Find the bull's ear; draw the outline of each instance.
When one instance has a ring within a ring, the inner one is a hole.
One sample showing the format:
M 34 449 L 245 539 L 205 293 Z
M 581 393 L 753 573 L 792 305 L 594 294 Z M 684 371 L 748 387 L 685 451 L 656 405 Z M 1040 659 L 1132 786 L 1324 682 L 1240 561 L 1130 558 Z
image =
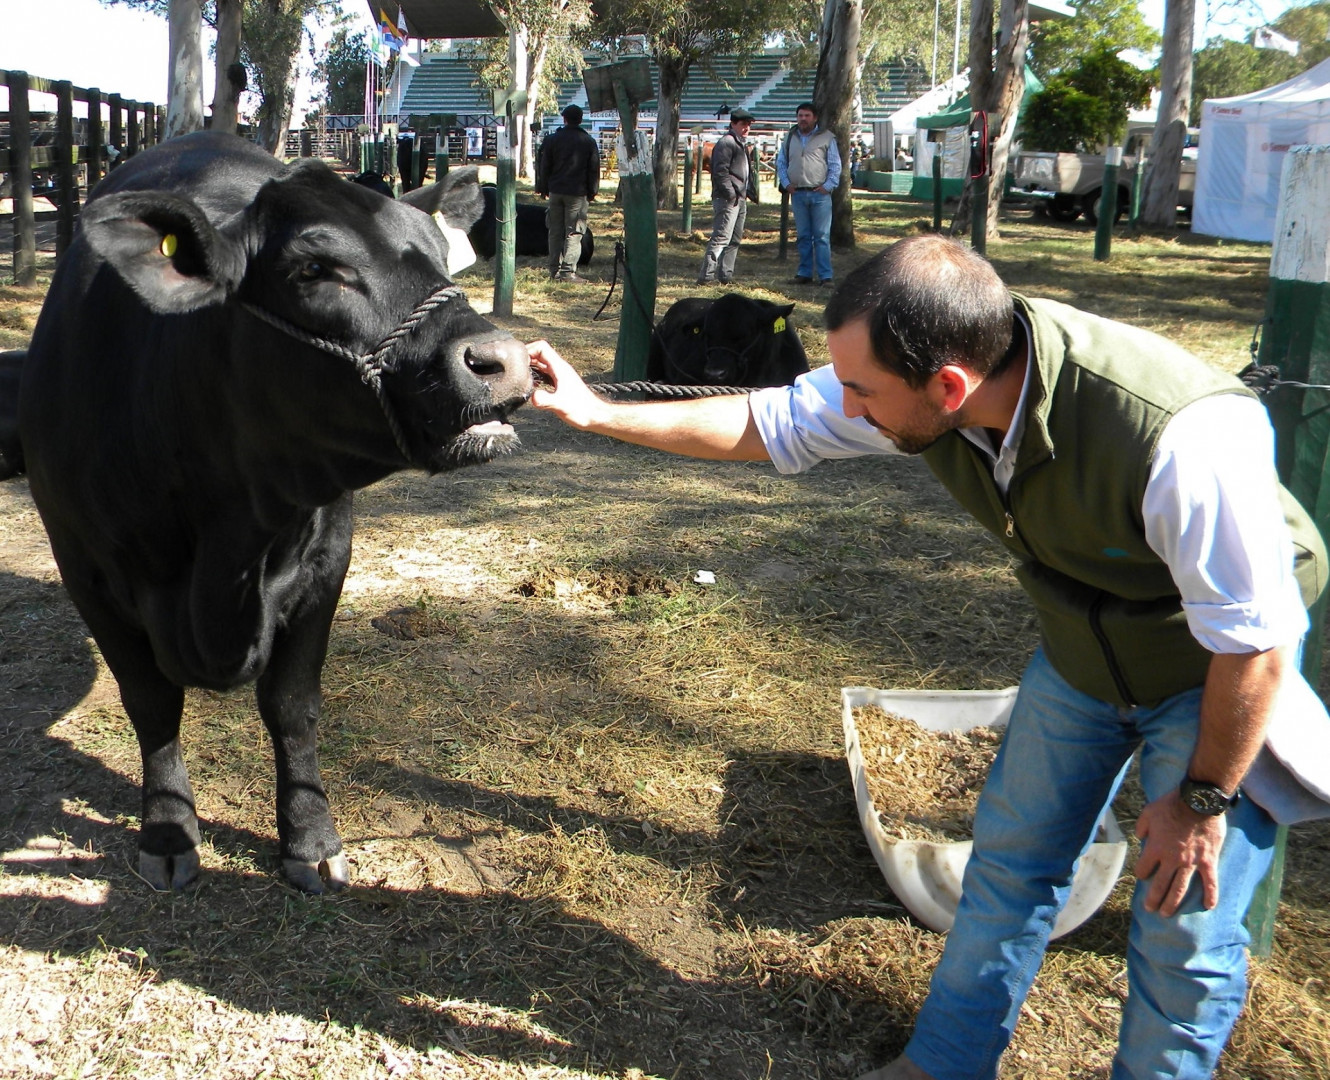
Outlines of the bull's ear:
M 475 166 L 449 171 L 440 182 L 414 190 L 401 196 L 399 200 L 420 209 L 429 214 L 442 213 L 448 225 L 466 232 L 480 217 L 485 208 L 478 181 L 478 170 Z
M 777 305 L 776 315 L 787 318 L 791 315 L 796 305 L 795 303 L 790 303 L 786 305 Z
M 80 228 L 93 250 L 116 270 L 152 311 L 162 314 L 179 314 L 223 301 L 235 288 L 243 275 L 244 257 L 238 244 L 216 231 L 196 203 L 161 190 L 111 194 L 89 202 L 80 216 Z

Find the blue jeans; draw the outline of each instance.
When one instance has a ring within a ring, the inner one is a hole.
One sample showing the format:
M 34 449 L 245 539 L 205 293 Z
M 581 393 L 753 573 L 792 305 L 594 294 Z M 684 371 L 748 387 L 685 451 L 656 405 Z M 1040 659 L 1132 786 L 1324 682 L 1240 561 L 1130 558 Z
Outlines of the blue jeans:
M 811 190 L 791 192 L 791 207 L 795 223 L 799 261 L 796 276 L 812 278 L 814 269 L 819 280 L 832 281 L 833 273 L 831 263 L 829 239 L 832 216 L 832 200 L 830 195 Z
M 1120 785 L 1134 749 L 1141 745 L 1141 777 L 1147 799 L 1154 800 L 1181 782 L 1194 746 L 1199 720 L 1199 687 L 1149 708 L 1120 708 L 1078 692 L 1057 674 L 1039 650 L 1024 675 L 1007 732 L 982 793 L 974 822 L 974 849 L 964 874 L 962 900 L 905 1055 L 937 1080 L 986 1080 L 993 1077 L 1043 955 L 1056 914 L 1066 899 L 1076 860 L 1092 840 L 1096 821 Z M 1180 910 L 1170 918 L 1144 910 L 1147 881 L 1136 885 L 1127 954 L 1128 986 L 1111 1080 L 1201 1080 L 1210 1076 L 1245 1000 L 1247 932 L 1243 922 L 1252 894 L 1271 864 L 1276 827 L 1265 811 L 1244 796 L 1228 814 L 1228 829 L 1220 860 L 1218 907 L 1203 910 L 1199 880 L 1195 878 Z

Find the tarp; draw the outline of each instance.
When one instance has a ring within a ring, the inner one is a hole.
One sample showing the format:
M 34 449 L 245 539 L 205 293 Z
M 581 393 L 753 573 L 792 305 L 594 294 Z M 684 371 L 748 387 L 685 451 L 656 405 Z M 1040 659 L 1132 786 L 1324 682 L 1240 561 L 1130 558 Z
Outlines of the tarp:
M 932 116 L 918 117 L 915 122 L 917 129 L 941 129 L 959 126 L 965 127 L 969 125 L 971 117 L 970 94 L 967 92 L 945 110 Z M 1042 83 L 1027 66 L 1024 70 L 1025 87 L 1020 110 L 1022 112 L 1027 99 L 1045 88 Z
M 1201 141 L 1198 154 L 1192 232 L 1213 236 L 1259 242 L 1272 242 L 1284 158 L 1291 146 L 1330 143 L 1330 58 L 1287 82 L 1246 95 L 1204 101 L 1201 112 Z

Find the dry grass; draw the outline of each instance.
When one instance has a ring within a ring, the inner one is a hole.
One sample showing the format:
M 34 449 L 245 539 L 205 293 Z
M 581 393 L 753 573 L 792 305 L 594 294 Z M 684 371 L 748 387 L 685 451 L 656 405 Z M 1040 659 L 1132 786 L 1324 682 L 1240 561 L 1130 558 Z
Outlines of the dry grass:
M 840 686 L 999 687 L 1015 683 L 1034 643 L 1033 621 L 1002 551 L 955 510 L 917 462 L 851 462 L 784 479 L 759 466 L 696 464 L 570 432 L 543 415 L 521 417 L 525 451 L 488 467 L 441 477 L 397 476 L 360 496 L 354 559 L 325 667 L 324 769 L 356 882 L 343 896 L 311 900 L 293 894 L 276 876 L 270 752 L 248 693 L 188 695 L 185 743 L 205 833 L 203 884 L 184 896 L 153 896 L 132 873 L 138 754 L 110 681 L 63 594 L 22 481 L 0 486 L 0 746 L 0 1076 L 177 1077 L 752 1078 L 852 1077 L 901 1048 L 944 938 L 916 926 L 888 892 L 860 834 L 840 738 Z M 1264 303 L 1266 249 L 1175 236 L 1118 241 L 1110 264 L 1093 263 L 1091 232 L 1014 219 L 989 254 L 1013 284 L 1165 331 L 1221 367 L 1238 368 Z M 1251 1001 L 1219 1073 L 1224 1080 L 1330 1079 L 1326 882 L 1330 879 L 1330 828 L 1293 829 L 1275 953 L 1255 966 Z M 1008 1076 L 1106 1077 L 1123 995 L 1127 882 L 1096 917 L 1052 948 L 1007 1061 Z M 534 264 L 519 269 L 514 334 L 548 337 L 590 376 L 610 371 L 617 325 L 591 321 L 608 285 L 615 210 L 596 203 L 599 286 L 553 287 Z M 813 362 L 824 360 L 815 289 L 787 295 L 791 264 L 775 262 L 775 212 L 759 208 L 737 268 L 746 291 L 800 303 L 796 315 Z M 862 199 L 860 258 L 925 222 L 920 205 L 881 196 Z M 701 235 L 674 236 L 677 216 L 663 215 L 661 305 L 693 292 Z M 715 586 L 694 584 L 697 569 L 714 571 Z M 486 307 L 483 277 L 469 287 Z

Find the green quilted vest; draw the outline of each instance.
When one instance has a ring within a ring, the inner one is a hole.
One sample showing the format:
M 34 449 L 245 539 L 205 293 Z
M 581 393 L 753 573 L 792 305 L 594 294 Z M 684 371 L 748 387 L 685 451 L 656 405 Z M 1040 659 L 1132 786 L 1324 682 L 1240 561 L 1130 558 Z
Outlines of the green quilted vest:
M 1016 306 L 1032 327 L 1034 359 L 1014 474 L 1005 499 L 995 484 L 990 461 L 957 431 L 947 434 L 923 454 L 929 466 L 956 500 L 1017 557 L 1017 577 L 1037 608 L 1043 649 L 1051 663 L 1074 687 L 1097 698 L 1123 705 L 1149 705 L 1203 683 L 1211 655 L 1192 638 L 1170 571 L 1146 543 L 1141 505 L 1158 436 L 1179 408 L 1219 392 L 1251 394 L 1234 377 L 1212 369 L 1182 349 L 1149 332 L 1098 318 L 1059 303 L 1015 296 Z M 1296 571 L 1305 604 L 1310 605 L 1325 587 L 1325 548 L 1313 523 L 1290 494 L 1280 489 L 1296 550 Z

